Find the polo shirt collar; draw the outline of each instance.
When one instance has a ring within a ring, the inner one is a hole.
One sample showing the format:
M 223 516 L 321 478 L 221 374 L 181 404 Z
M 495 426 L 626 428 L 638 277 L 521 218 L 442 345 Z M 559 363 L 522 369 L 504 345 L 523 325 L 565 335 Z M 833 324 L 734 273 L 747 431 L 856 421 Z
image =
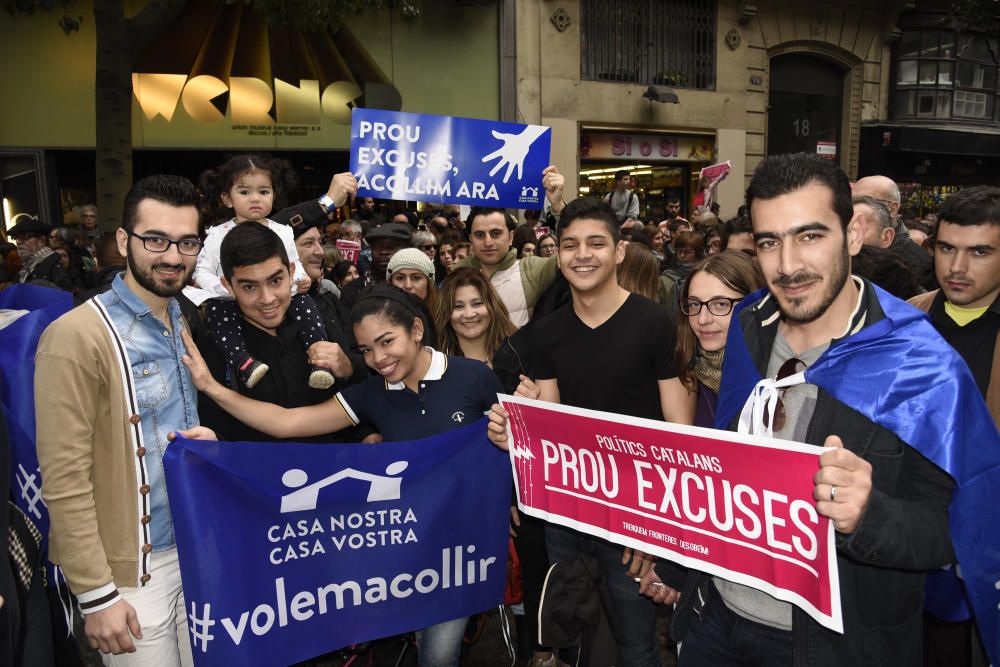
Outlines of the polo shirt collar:
M 447 368 L 447 356 L 441 352 L 429 347 L 424 348 L 431 351 L 432 357 L 430 365 L 421 382 L 441 380 Z M 402 381 L 398 383 L 390 383 L 386 382 L 386 390 L 401 390 L 405 389 L 405 385 Z

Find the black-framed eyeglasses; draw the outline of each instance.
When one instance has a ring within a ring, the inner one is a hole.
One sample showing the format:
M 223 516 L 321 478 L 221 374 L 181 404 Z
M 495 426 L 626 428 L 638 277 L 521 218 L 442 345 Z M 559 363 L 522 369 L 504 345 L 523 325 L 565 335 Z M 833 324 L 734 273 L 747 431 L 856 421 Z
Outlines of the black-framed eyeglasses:
M 742 299 L 718 297 L 705 302 L 696 299 L 690 298 L 680 303 L 680 310 L 686 316 L 695 316 L 699 314 L 703 306 L 707 307 L 710 314 L 717 316 L 724 316 L 729 314 L 732 310 L 735 303 Z
M 419 250 L 425 251 L 432 250 L 436 248 L 436 246 L 432 244 L 428 244 L 430 245 L 421 245 L 417 246 Z
M 172 240 L 161 236 L 153 235 L 140 235 L 128 230 L 126 230 L 130 237 L 138 238 L 142 243 L 145 250 L 154 253 L 163 253 L 167 251 L 171 245 L 176 245 L 179 253 L 183 255 L 194 256 L 198 255 L 204 245 L 199 239 L 188 238 L 177 240 Z

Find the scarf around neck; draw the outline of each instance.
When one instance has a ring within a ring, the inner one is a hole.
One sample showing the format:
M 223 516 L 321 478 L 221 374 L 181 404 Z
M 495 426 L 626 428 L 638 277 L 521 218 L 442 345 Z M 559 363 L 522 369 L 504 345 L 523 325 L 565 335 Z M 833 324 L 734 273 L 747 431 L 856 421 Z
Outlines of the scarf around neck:
M 700 349 L 696 358 L 693 370 L 695 376 L 699 382 L 716 393 L 720 390 L 722 371 L 722 367 L 725 350 L 725 347 L 721 349 L 713 352 L 705 351 Z

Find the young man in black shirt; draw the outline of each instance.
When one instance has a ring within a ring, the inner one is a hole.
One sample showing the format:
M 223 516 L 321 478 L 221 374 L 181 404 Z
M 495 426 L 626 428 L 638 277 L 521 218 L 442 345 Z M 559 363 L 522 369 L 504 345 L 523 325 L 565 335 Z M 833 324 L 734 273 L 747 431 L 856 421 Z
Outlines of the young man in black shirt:
M 517 393 L 552 402 L 643 418 L 692 423 L 695 403 L 684 389 L 668 381 L 677 375 L 674 365 L 675 329 L 665 308 L 648 299 L 630 293 L 618 286 L 616 273 L 625 251 L 615 214 L 605 202 L 579 198 L 565 207 L 559 224 L 557 257 L 560 270 L 570 285 L 573 301 L 538 322 L 536 340 L 540 341 L 533 359 L 537 373 L 535 383 L 525 379 Z M 645 573 L 651 565 L 650 557 L 567 528 L 550 524 L 546 526 L 546 543 L 552 563 L 568 561 L 585 552 L 598 560 L 608 586 L 612 608 L 606 610 L 624 664 L 638 667 L 660 665 L 655 639 L 655 608 L 639 596 L 633 577 Z M 506 446 L 505 416 L 497 405 L 491 418 L 490 437 L 500 447 Z
M 998 337 L 1000 330 L 1000 187 L 981 186 L 963 190 L 949 197 L 939 213 L 939 223 L 934 241 L 934 269 L 940 289 L 913 297 L 909 302 L 928 313 L 935 328 L 966 362 L 999 429 L 1000 425 L 1000 352 Z M 932 667 L 947 665 L 988 665 L 974 622 L 947 623 L 925 613 L 925 666 Z
M 349 352 L 347 336 L 337 321 L 324 318 L 327 338 L 306 351 L 296 321 L 286 316 L 291 296 L 290 277 L 295 269 L 290 264 L 280 239 L 273 231 L 261 225 L 240 225 L 227 236 L 219 254 L 225 274 L 223 283 L 233 294 L 243 318 L 242 328 L 248 349 L 254 357 L 267 363 L 272 370 L 251 389 L 231 380 L 234 372 L 218 352 L 210 334 L 198 341 L 198 347 L 215 378 L 249 397 L 290 408 L 316 404 L 324 401 L 346 385 L 366 379 L 368 375 L 362 356 Z M 234 441 L 274 441 L 271 437 L 239 422 L 203 394 L 199 394 L 199 415 L 222 438 Z M 372 433 L 372 428 L 356 427 L 329 435 L 295 440 L 321 442 L 358 442 Z M 336 379 L 336 386 L 325 389 L 309 388 L 307 381 L 310 363 L 330 368 Z

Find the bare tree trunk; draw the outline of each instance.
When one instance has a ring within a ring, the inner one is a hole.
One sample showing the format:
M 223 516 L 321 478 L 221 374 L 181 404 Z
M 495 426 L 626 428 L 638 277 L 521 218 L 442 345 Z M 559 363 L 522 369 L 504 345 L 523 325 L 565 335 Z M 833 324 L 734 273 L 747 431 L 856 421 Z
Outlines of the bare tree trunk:
M 131 73 L 133 58 L 129 21 L 125 16 L 122 0 L 94 0 L 94 12 L 97 35 L 95 92 L 96 148 L 96 173 L 97 201 L 101 231 L 113 230 L 120 226 L 124 199 L 132 182 Z
M 135 55 L 135 45 L 148 44 L 174 20 L 187 0 L 152 0 L 132 19 L 126 18 L 122 0 L 94 0 L 94 13 L 97 37 L 95 92 L 96 132 L 96 162 L 97 200 L 101 231 L 113 230 L 120 226 L 124 199 L 133 182 L 132 159 L 132 71 Z

